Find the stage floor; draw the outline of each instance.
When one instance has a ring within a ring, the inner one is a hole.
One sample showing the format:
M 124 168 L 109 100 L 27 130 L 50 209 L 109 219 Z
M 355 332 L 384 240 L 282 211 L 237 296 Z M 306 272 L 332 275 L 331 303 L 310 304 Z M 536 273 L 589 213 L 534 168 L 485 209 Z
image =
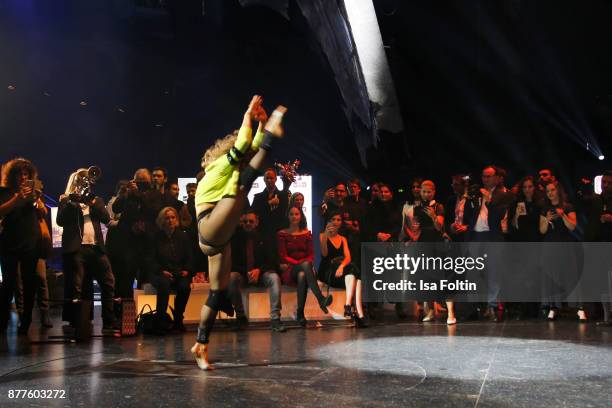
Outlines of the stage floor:
M 211 358 L 218 369 L 204 373 L 197 368 L 188 350 L 194 341 L 194 332 L 163 337 L 97 338 L 78 344 L 30 344 L 28 340 L 16 337 L 12 328 L 2 339 L 0 358 L 0 407 L 12 406 L 201 407 L 263 407 L 280 406 L 303 407 L 535 407 L 609 407 L 612 399 L 612 328 L 574 322 L 512 321 L 501 323 L 470 322 L 448 327 L 442 323 L 425 324 L 388 320 L 363 330 L 332 323 L 321 328 L 306 329 L 290 328 L 287 333 L 272 333 L 265 327 L 258 326 L 245 331 L 234 331 L 226 328 L 215 333 L 211 345 Z M 64 390 L 66 399 L 8 399 L 9 390 Z M 33 328 L 30 339 L 39 339 L 38 329 Z M 50 331 L 57 334 L 60 330 L 56 327 Z

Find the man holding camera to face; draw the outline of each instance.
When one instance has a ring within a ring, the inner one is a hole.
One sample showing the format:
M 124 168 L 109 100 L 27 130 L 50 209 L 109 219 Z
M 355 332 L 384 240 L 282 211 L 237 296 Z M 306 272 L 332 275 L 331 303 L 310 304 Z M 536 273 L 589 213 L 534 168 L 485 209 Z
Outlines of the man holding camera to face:
M 143 261 L 147 250 L 157 230 L 156 219 L 162 208 L 173 205 L 167 196 L 153 186 L 151 171 L 145 168 L 141 168 L 136 171 L 133 178 L 119 193 L 112 207 L 113 212 L 120 215 L 117 231 L 125 245 L 117 250 L 114 256 L 117 266 L 116 274 L 117 280 L 116 291 L 118 296 L 125 298 L 133 298 L 133 280 L 137 278 L 139 287 L 148 280 L 147 264 Z
M 70 176 L 65 194 L 61 196 L 57 216 L 57 224 L 63 227 L 62 238 L 62 247 L 65 278 L 65 287 L 64 294 L 65 300 L 63 318 L 69 322 L 74 327 L 78 318 L 76 304 L 83 301 L 91 302 L 93 298 L 93 279 L 95 278 L 101 289 L 103 329 L 103 334 L 118 335 L 118 328 L 115 322 L 113 304 L 115 281 L 110 262 L 106 253 L 101 224 L 109 224 L 110 218 L 103 199 L 92 194 L 88 188 L 84 191 L 80 191 L 78 186 L 89 177 L 87 169 L 79 169 Z

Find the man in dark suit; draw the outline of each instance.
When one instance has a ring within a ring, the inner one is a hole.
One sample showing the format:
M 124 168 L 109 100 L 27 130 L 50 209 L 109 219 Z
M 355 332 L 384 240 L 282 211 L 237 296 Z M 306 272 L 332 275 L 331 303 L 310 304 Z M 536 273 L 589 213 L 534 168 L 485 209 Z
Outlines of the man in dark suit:
M 255 194 L 252 207 L 259 219 L 259 229 L 261 233 L 265 235 L 272 234 L 275 236 L 276 232 L 285 226 L 287 222 L 288 196 L 286 189 L 280 190 L 276 187 L 277 175 L 275 169 L 269 168 L 264 174 L 264 181 L 266 188 L 262 192 Z
M 247 325 L 248 321 L 245 315 L 241 292 L 242 287 L 248 285 L 257 285 L 266 287 L 269 291 L 271 328 L 274 332 L 285 332 L 280 320 L 281 300 L 281 281 L 277 272 L 278 266 L 272 259 L 271 248 L 267 245 L 258 231 L 258 217 L 252 210 L 243 215 L 241 226 L 234 235 L 231 242 L 232 268 L 228 293 L 233 304 L 239 324 L 243 326 Z
M 264 174 L 264 180 L 266 187 L 262 192 L 255 194 L 252 206 L 253 211 L 257 214 L 259 222 L 258 229 L 264 239 L 266 244 L 273 252 L 272 254 L 274 263 L 278 263 L 277 244 L 276 233 L 288 224 L 287 214 L 288 210 L 288 181 L 283 178 L 283 190 L 279 190 L 276 186 L 277 176 L 276 171 L 272 168 L 268 168 Z
M 497 166 L 487 166 L 482 173 L 482 179 L 483 187 L 478 190 L 469 192 L 474 194 L 470 194 L 464 208 L 464 222 L 468 227 L 467 234 L 469 241 L 480 242 L 502 242 L 505 229 L 504 224 L 504 220 L 507 215 L 507 211 L 514 199 L 513 194 L 504 187 L 497 172 Z
M 482 188 L 476 189 L 470 186 L 464 210 L 464 217 L 463 221 L 467 226 L 466 241 L 477 242 L 503 242 L 508 210 L 514 199 L 514 195 L 503 186 L 503 181 L 496 166 L 486 166 L 482 172 Z M 497 314 L 498 303 L 497 299 L 501 288 L 501 280 L 495 269 L 486 269 L 488 288 L 488 309 L 485 315 L 496 322 L 499 318 Z M 494 251 L 496 247 L 491 245 L 487 250 Z
M 85 197 L 78 199 L 70 194 L 72 187 L 69 185 L 65 195 L 61 196 L 56 220 L 58 225 L 63 227 L 62 240 L 62 246 L 65 282 L 65 308 L 63 318 L 74 325 L 74 303 L 84 300 L 89 301 L 93 300 L 93 279 L 96 279 L 101 289 L 103 329 L 104 334 L 116 333 L 117 327 L 114 316 L 113 303 L 115 280 L 106 251 L 101 227 L 101 223 L 108 224 L 110 218 L 103 199 L 99 197 Z

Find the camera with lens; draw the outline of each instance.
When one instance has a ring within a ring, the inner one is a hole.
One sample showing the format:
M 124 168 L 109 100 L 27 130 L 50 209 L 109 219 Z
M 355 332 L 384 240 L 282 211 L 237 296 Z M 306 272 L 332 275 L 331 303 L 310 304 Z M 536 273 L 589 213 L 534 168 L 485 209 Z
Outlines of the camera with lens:
M 100 178 L 102 173 L 100 168 L 97 166 L 92 166 L 87 169 L 81 169 L 71 175 L 71 187 L 69 197 L 71 201 L 81 203 L 89 203 L 95 198 L 95 194 L 93 192 L 93 187 Z

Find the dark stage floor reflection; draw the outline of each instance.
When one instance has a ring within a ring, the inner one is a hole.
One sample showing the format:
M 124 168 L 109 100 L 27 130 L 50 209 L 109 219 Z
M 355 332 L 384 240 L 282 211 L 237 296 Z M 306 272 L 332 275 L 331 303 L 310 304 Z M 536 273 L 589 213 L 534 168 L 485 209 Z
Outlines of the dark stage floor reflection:
M 292 328 L 286 333 L 273 333 L 261 326 L 243 331 L 218 330 L 211 344 L 211 357 L 217 369 L 210 372 L 199 371 L 188 351 L 194 340 L 194 332 L 163 337 L 95 338 L 88 342 L 75 344 L 31 344 L 27 339 L 16 337 L 13 329 L 3 338 L 0 359 L 0 406 L 103 406 L 121 407 L 198 406 L 223 407 L 227 406 L 372 407 L 397 406 L 458 407 L 600 407 L 609 406 L 612 399 L 612 328 L 566 321 L 546 322 L 533 320 L 498 323 L 470 322 L 451 327 L 441 323 L 427 324 L 387 321 L 363 330 L 336 324 L 307 330 Z M 66 390 L 65 399 L 8 399 L 9 390 Z M 33 329 L 30 338 L 34 340 L 45 336 Z

